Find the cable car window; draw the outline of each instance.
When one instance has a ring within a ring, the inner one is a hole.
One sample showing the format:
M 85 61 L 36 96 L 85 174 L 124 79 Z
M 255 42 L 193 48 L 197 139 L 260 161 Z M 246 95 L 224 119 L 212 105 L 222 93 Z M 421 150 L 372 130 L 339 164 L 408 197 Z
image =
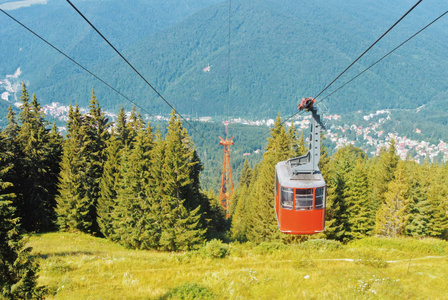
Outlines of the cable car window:
M 323 209 L 325 206 L 325 187 L 320 187 L 315 189 L 316 196 L 315 197 L 315 209 Z
M 295 210 L 311 210 L 313 206 L 313 190 L 311 189 L 297 189 L 296 192 L 296 206 Z
M 281 190 L 281 204 L 282 208 L 291 210 L 293 206 L 293 190 L 292 188 L 288 188 L 282 187 Z

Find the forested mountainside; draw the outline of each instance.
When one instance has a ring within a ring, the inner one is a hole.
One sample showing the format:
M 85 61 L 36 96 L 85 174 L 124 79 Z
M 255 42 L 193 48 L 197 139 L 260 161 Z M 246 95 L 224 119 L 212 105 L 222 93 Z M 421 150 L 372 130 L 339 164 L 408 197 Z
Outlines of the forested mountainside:
M 0 31 L 2 42 L 0 46 L 0 80 L 9 74 L 14 74 L 17 68 L 21 68 L 23 75 L 19 78 L 35 88 L 45 92 L 42 97 L 45 103 L 56 101 L 67 103 L 82 99 L 84 97 L 77 97 L 80 92 L 74 83 L 77 74 L 85 72 L 79 68 L 5 15 L 0 13 L 1 26 Z M 110 37 L 115 46 L 120 50 L 125 49 L 144 38 L 175 24 L 189 15 L 206 6 L 218 2 L 213 0 L 208 1 L 200 0 L 177 1 L 103 0 L 101 1 L 73 1 L 79 8 L 89 16 L 105 35 Z M 15 1 L 0 1 L 7 12 L 35 32 L 81 64 L 96 72 L 95 66 L 102 63 L 115 55 L 110 49 L 71 7 L 64 1 L 49 0 L 39 4 L 12 10 L 8 10 L 5 3 Z M 89 82 L 85 91 L 100 83 L 88 78 Z M 63 88 L 63 94 L 59 88 L 62 81 L 70 83 Z M 52 93 L 55 89 L 61 92 Z
M 158 90 L 184 114 L 248 116 L 255 118 L 264 117 L 275 117 L 278 112 L 288 116 L 295 107 L 298 98 L 315 95 L 413 5 L 412 1 L 391 2 L 383 0 L 375 2 L 317 1 L 232 1 L 230 17 L 230 97 L 228 91 L 228 27 L 229 9 L 227 1 L 185 1 L 180 4 L 176 1 L 110 1 L 75 1 L 79 8 L 142 73 Z M 440 113 L 446 111 L 447 65 L 448 39 L 440 38 L 446 35 L 447 21 L 443 18 L 342 90 L 324 101 L 330 112 L 347 113 L 360 110 L 390 109 L 414 109 L 426 105 L 434 123 L 439 122 Z M 15 16 L 119 90 L 152 112 L 168 114 L 170 110 L 93 31 L 66 3 L 50 1 L 45 5 L 37 5 L 9 12 Z M 40 96 L 43 103 L 55 101 L 85 105 L 92 86 L 108 100 L 104 106 L 106 110 L 117 109 L 125 100 L 97 81 L 2 14 L 2 41 L 0 59 L 6 63 L 1 65 L 0 74 L 12 74 L 19 66 L 22 71 L 21 80 L 25 80 Z M 420 5 L 331 88 L 328 93 L 351 78 L 416 32 L 447 9 L 448 4 L 437 1 L 426 1 Z M 439 111 L 434 115 L 433 106 Z

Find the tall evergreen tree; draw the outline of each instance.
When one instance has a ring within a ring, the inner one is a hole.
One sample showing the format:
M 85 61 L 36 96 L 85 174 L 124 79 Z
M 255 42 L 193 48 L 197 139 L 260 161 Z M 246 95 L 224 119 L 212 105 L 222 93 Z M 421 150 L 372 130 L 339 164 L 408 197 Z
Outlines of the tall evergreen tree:
M 84 116 L 80 113 L 78 105 L 74 110 L 70 108 L 68 124 L 68 133 L 64 148 L 64 155 L 61 169 L 57 212 L 58 214 L 58 224 L 62 230 L 77 230 L 90 233 L 99 233 L 100 229 L 97 220 L 97 208 L 100 195 L 100 183 L 103 172 L 103 168 L 106 157 L 106 144 L 109 134 L 108 132 L 109 124 L 96 99 L 94 91 L 92 91 L 92 96 L 89 107 L 89 112 Z
M 139 111 L 137 114 L 135 106 L 133 106 L 132 109 L 129 119 L 129 121 L 127 124 L 129 134 L 130 142 L 133 142 L 137 135 L 140 130 L 145 128 L 145 124 Z
M 347 196 L 349 189 L 348 180 L 349 182 L 349 175 L 355 167 L 355 164 L 358 159 L 364 159 L 366 155 L 361 149 L 349 145 L 340 149 L 331 159 L 328 168 L 326 180 L 328 188 L 326 223 L 326 227 L 325 234 L 327 238 L 334 239 L 341 241 L 348 241 L 352 239 L 349 210 L 350 204 L 348 201 Z
M 348 204 L 345 200 L 344 196 L 346 187 L 346 183 L 343 172 L 336 170 L 331 172 L 331 176 L 327 182 L 328 189 L 327 204 L 325 227 L 325 236 L 330 239 L 334 239 L 340 241 L 347 241 L 349 237 L 348 208 Z
M 12 109 L 10 105 L 8 108 L 7 118 L 6 116 L 7 121 L 7 125 L 4 131 L 3 131 L 7 142 L 8 139 L 15 139 L 17 136 L 19 129 L 19 127 L 16 120 L 16 115 L 14 111 Z
M 430 205 L 428 228 L 428 235 L 430 236 L 448 239 L 448 188 L 446 183 L 446 179 L 448 174 L 445 170 L 434 164 L 430 169 L 428 176 L 428 180 L 430 183 L 428 186 L 428 201 Z
M 158 249 L 162 249 L 160 241 L 164 227 L 166 224 L 165 219 L 170 218 L 171 210 L 165 206 L 165 182 L 163 177 L 165 166 L 165 154 L 166 142 L 163 138 L 159 130 L 155 134 L 153 149 L 150 151 L 151 165 L 149 169 L 149 177 L 150 179 L 146 188 L 145 193 L 148 197 L 148 206 L 153 213 L 152 217 L 154 218 L 153 225 L 151 229 L 151 239 L 147 239 L 147 242 L 150 248 Z
M 154 144 L 154 139 L 152 133 L 152 128 L 148 125 L 147 130 L 139 129 L 132 149 L 125 147 L 121 157 L 120 179 L 117 184 L 116 206 L 113 210 L 113 230 L 116 237 L 121 243 L 129 247 L 134 248 L 148 249 L 156 247 L 158 238 L 156 220 L 152 197 L 147 188 L 152 179 L 150 174 L 151 156 L 150 154 Z
M 235 192 L 234 205 L 231 211 L 232 218 L 231 229 L 231 235 L 232 239 L 242 242 L 246 241 L 247 225 L 246 221 L 247 217 L 246 212 L 248 206 L 247 204 L 247 200 L 249 196 L 250 189 L 249 188 L 251 183 L 252 175 L 252 171 L 246 159 L 241 173 L 239 184 Z
M 124 109 L 121 105 L 120 109 L 115 126 L 114 134 L 116 135 L 117 140 L 121 141 L 121 142 L 123 146 L 131 144 L 130 143 L 130 135 L 128 123 L 125 110 Z
M 26 246 L 26 239 L 21 235 L 21 231 L 19 227 L 19 219 L 15 214 L 15 209 L 12 204 L 16 195 L 6 192 L 12 183 L 3 181 L 12 166 L 8 157 L 13 154 L 10 152 L 0 152 L 0 298 L 5 299 L 42 299 L 45 293 L 44 287 L 37 287 L 37 279 L 38 263 L 29 255 L 32 249 Z M 0 147 L 3 151 L 5 147 L 5 140 L 7 136 L 2 132 L 0 138 Z
M 120 177 L 120 163 L 122 154 L 123 146 L 122 142 L 116 138 L 115 134 L 112 134 L 107 143 L 106 160 L 100 182 L 100 198 L 98 199 L 97 220 L 101 233 L 107 238 L 112 238 L 114 236 L 113 229 L 113 216 L 114 210 L 117 204 L 117 187 Z
M 404 229 L 409 218 L 408 207 L 409 209 L 409 199 L 406 197 L 408 190 L 407 178 L 405 176 L 405 171 L 404 162 L 400 161 L 397 166 L 394 176 L 394 179 L 388 184 L 388 190 L 385 194 L 385 201 L 380 208 L 377 214 L 376 228 L 375 230 L 377 234 L 382 236 L 397 237 L 404 234 Z
M 349 233 L 350 239 L 359 239 L 371 235 L 373 232 L 375 220 L 374 215 L 370 201 L 371 192 L 369 187 L 365 160 L 358 158 L 358 159 L 354 168 L 348 175 L 347 186 L 347 190 L 345 194 L 347 203 L 348 222 L 350 228 Z
M 45 231 L 52 228 L 55 218 L 54 209 L 55 205 L 56 177 L 60 152 L 58 152 L 58 141 L 52 137 L 57 133 L 51 134 L 49 129 L 45 128 L 48 124 L 35 95 L 34 94 L 30 104 L 28 94 L 25 84 L 22 84 L 21 111 L 19 117 L 20 124 L 17 136 L 17 145 L 19 153 L 15 164 L 17 179 L 14 183 L 17 196 L 17 213 L 22 219 L 23 228 L 28 231 Z
M 17 143 L 17 138 L 19 127 L 16 121 L 15 113 L 9 105 L 8 111 L 7 118 L 7 125 L 5 129 L 1 132 L 3 140 L 1 144 L 2 148 L 0 150 L 4 154 L 3 161 L 5 165 L 20 165 L 20 160 L 21 155 L 20 150 Z M 19 168 L 15 167 L 10 169 L 4 176 L 4 181 L 13 183 L 16 182 L 16 183 L 20 182 L 20 172 Z M 17 192 L 12 185 L 5 189 L 12 193 Z
M 100 197 L 100 182 L 103 172 L 103 167 L 106 160 L 106 151 L 107 141 L 109 138 L 109 134 L 108 130 L 110 125 L 107 119 L 101 109 L 96 98 L 94 91 L 92 89 L 92 97 L 90 101 L 89 110 L 88 114 L 85 117 L 85 121 L 84 125 L 86 128 L 87 139 L 85 156 L 86 160 L 85 168 L 86 172 L 86 176 L 85 189 L 87 198 L 89 202 L 89 211 L 88 218 L 92 225 L 89 231 L 92 232 L 99 232 L 99 227 L 97 223 L 97 211 L 98 201 Z
M 194 180 L 191 176 L 193 167 L 198 164 L 198 160 L 194 160 L 194 149 L 191 140 L 188 135 L 180 120 L 173 111 L 168 125 L 168 129 L 166 137 L 165 158 L 166 167 L 169 171 L 169 176 L 170 180 L 166 183 L 167 193 L 179 199 L 185 199 L 186 201 L 185 205 L 189 208 L 195 208 L 199 204 L 195 198 L 188 197 L 194 187 Z
M 409 207 L 410 217 L 405 229 L 406 235 L 417 237 L 427 236 L 429 227 L 430 219 L 431 205 L 428 199 L 428 191 L 430 182 L 428 181 L 430 178 L 429 174 L 430 170 L 429 162 L 427 161 L 421 166 L 414 162 L 406 161 L 406 175 L 408 179 L 408 193 L 406 196 L 410 200 Z
M 161 236 L 160 242 L 164 249 L 169 250 L 185 249 L 197 245 L 202 242 L 205 231 L 200 225 L 200 210 L 199 199 L 195 198 L 195 180 L 190 176 L 195 172 L 191 169 L 199 163 L 195 158 L 195 152 L 191 140 L 179 119 L 173 110 L 168 127 L 168 131 L 166 136 L 164 166 L 160 175 L 163 182 L 163 188 L 162 193 L 159 197 L 163 219 L 163 230 Z
M 56 199 L 57 203 L 56 213 L 58 217 L 57 224 L 61 230 L 70 231 L 78 231 L 91 233 L 93 221 L 90 217 L 91 207 L 91 203 L 86 190 L 86 183 L 91 180 L 87 178 L 89 170 L 86 168 L 87 162 L 87 151 L 89 142 L 87 130 L 84 119 L 77 105 L 74 110 L 70 105 L 69 118 L 67 123 L 68 131 L 63 147 L 63 156 L 61 164 L 61 171 L 59 177 L 59 194 Z
M 392 139 L 390 143 L 389 148 L 383 147 L 380 150 L 379 156 L 374 162 L 371 178 L 372 180 L 373 203 L 377 210 L 385 201 L 385 194 L 387 191 L 389 182 L 391 182 L 394 178 L 395 170 L 397 166 L 399 159 L 398 155 L 396 154 L 395 141 Z
M 290 147 L 292 144 L 289 140 L 281 120 L 280 116 L 278 116 L 271 131 L 271 136 L 268 140 L 266 151 L 263 156 L 263 160 L 257 170 L 256 178 L 254 185 L 248 200 L 249 205 L 247 208 L 247 235 L 248 240 L 258 243 L 262 242 L 280 240 L 284 237 L 279 232 L 275 216 L 274 201 L 275 169 L 275 165 L 280 161 L 286 160 L 289 156 L 291 152 Z

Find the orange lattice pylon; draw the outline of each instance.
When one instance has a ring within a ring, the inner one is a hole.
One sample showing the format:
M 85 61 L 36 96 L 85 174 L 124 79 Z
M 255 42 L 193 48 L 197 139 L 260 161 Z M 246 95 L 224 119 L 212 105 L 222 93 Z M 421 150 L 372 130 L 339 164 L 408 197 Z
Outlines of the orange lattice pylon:
M 230 218 L 230 201 L 233 197 L 234 193 L 232 177 L 230 162 L 229 147 L 230 145 L 234 145 L 234 142 L 232 141 L 233 137 L 228 140 L 224 140 L 223 138 L 219 137 L 221 141 L 220 144 L 224 146 L 224 155 L 223 168 L 221 185 L 220 196 L 220 202 L 223 207 L 225 212 L 226 218 Z

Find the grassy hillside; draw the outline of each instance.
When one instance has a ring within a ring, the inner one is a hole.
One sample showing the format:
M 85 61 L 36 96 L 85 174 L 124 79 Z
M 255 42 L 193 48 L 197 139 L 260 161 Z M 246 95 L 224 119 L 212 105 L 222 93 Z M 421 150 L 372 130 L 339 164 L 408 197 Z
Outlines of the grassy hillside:
M 48 287 L 52 294 L 48 299 L 252 299 L 444 299 L 448 292 L 446 284 L 448 261 L 448 243 L 440 240 L 389 239 L 369 238 L 345 246 L 330 241 L 312 240 L 296 245 L 263 244 L 256 246 L 248 244 L 228 246 L 213 242 L 199 251 L 183 253 L 167 253 L 129 250 L 105 240 L 86 235 L 63 233 L 50 233 L 32 236 L 30 240 L 34 255 L 38 256 L 41 266 L 39 283 Z

